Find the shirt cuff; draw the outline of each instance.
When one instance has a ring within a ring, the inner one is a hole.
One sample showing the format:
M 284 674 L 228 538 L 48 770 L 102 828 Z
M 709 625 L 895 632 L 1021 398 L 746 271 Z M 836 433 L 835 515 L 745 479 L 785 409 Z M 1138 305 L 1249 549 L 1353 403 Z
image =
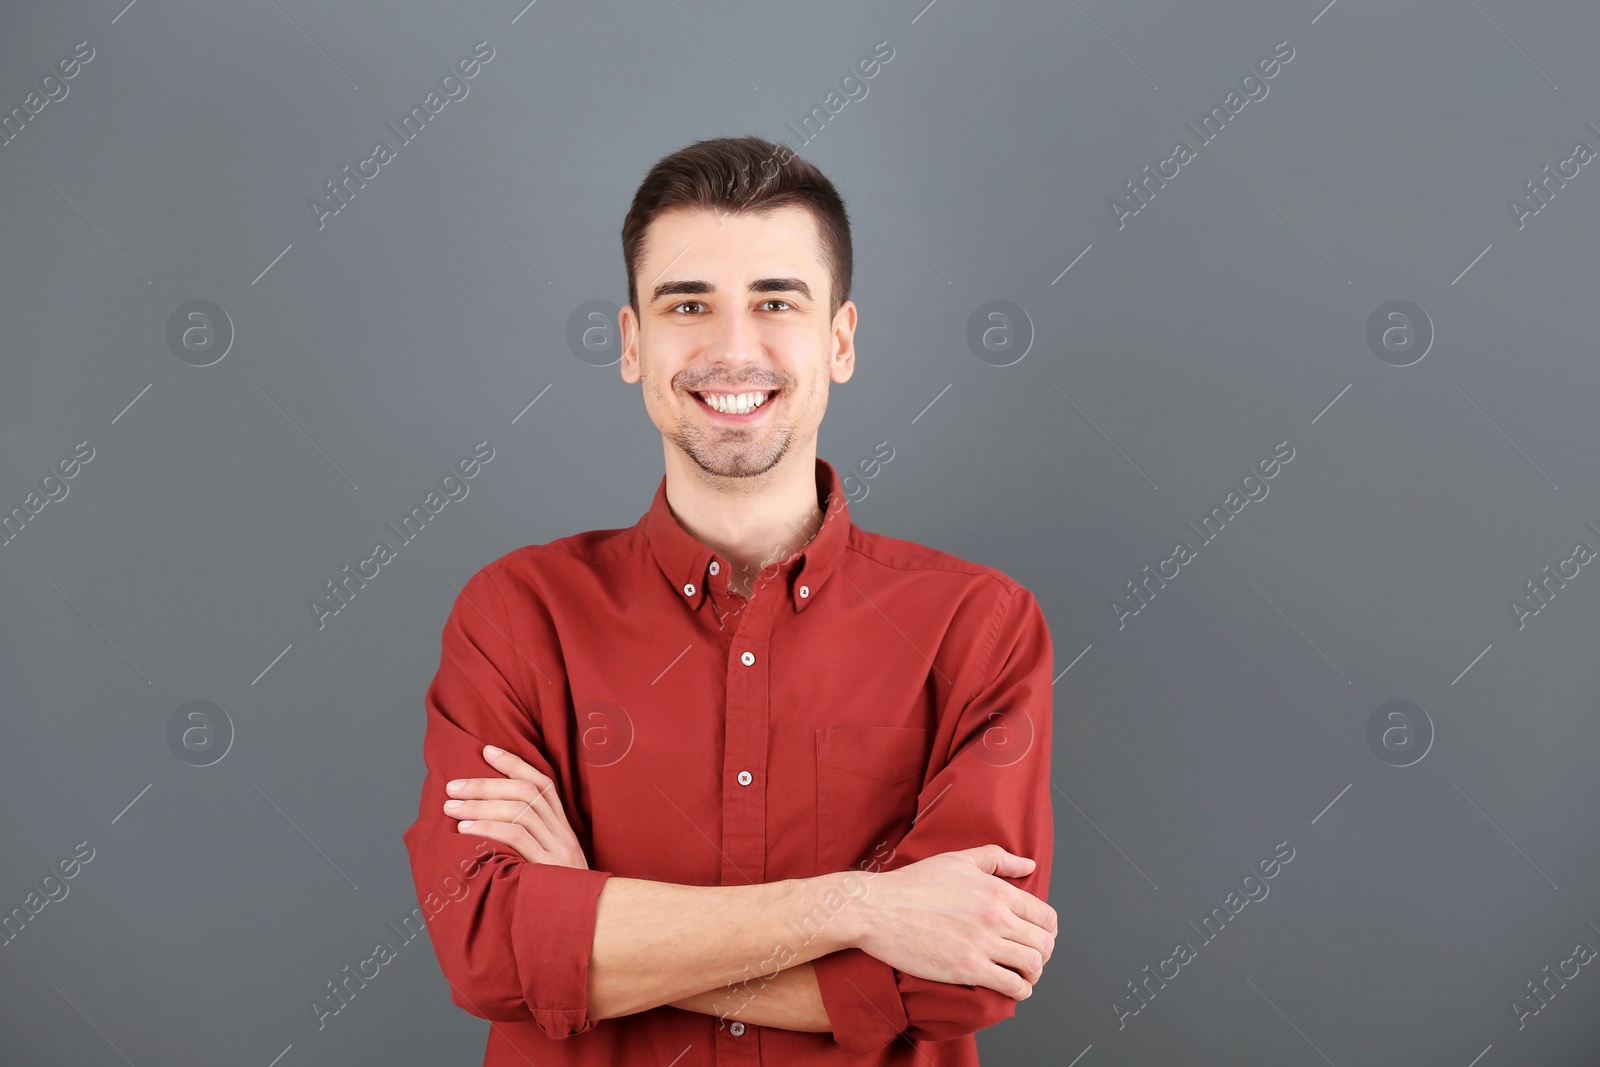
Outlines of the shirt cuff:
M 590 1031 L 597 1022 L 587 1018 L 588 969 L 593 947 L 599 894 L 611 872 L 527 862 L 520 873 L 511 936 L 512 945 L 525 1000 L 539 1026 L 552 1038 L 563 1038 Z
M 821 956 L 812 963 L 826 1012 L 830 1020 L 835 1041 L 847 1052 L 860 1053 L 880 1048 L 906 1029 L 908 1018 L 897 986 L 895 969 L 856 947 Z

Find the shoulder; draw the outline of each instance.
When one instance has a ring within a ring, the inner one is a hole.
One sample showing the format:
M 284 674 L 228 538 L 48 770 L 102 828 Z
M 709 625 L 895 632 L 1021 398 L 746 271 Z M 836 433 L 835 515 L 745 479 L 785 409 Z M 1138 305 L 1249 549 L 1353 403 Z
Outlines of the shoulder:
M 645 547 L 641 531 L 636 527 L 591 530 L 558 538 L 548 542 L 518 547 L 486 563 L 472 579 L 488 578 L 508 596 L 513 590 L 536 590 L 591 575 L 632 558 Z
M 919 543 L 872 532 L 853 526 L 847 550 L 888 569 L 905 572 L 922 578 L 948 584 L 980 598 L 1007 600 L 1029 592 L 1020 582 L 999 568 L 965 559 L 956 555 Z
M 918 587 L 918 600 L 948 604 L 954 632 L 975 636 L 986 644 L 993 644 L 1004 630 L 1048 630 L 1043 611 L 1031 591 L 1006 571 L 919 543 L 872 532 L 853 525 L 847 551 L 890 574 L 898 574 Z
M 855 556 L 883 569 L 886 577 L 878 585 L 899 585 L 905 592 L 906 602 L 942 619 L 941 645 L 960 650 L 962 661 L 971 667 L 962 684 L 975 694 L 1002 671 L 1025 674 L 1042 671 L 1047 679 L 1053 667 L 1053 644 L 1045 614 L 1032 591 L 1004 570 L 910 541 L 855 529 L 849 547 Z M 900 575 L 900 583 L 886 575 Z

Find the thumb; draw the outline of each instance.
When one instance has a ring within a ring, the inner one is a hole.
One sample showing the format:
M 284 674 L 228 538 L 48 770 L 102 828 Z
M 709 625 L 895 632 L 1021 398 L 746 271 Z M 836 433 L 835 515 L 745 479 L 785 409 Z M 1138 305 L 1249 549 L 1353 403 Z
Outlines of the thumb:
M 1011 853 L 997 843 L 981 846 L 977 851 L 977 858 L 980 866 L 986 873 L 1002 877 L 1019 877 L 1032 873 L 1036 865 L 1033 859 Z

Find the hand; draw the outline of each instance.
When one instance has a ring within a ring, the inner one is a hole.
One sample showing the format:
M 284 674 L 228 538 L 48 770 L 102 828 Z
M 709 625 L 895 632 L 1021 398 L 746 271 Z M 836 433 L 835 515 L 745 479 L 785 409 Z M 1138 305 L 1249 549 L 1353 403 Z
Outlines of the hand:
M 862 898 L 864 928 L 855 943 L 868 954 L 908 974 L 933 981 L 986 987 L 1022 1000 L 1029 996 L 1053 950 L 1057 931 L 1056 910 L 1036 896 L 1002 880 L 1031 873 L 1036 865 L 1032 859 L 1014 855 L 995 843 L 942 854 L 872 876 L 867 894 Z
M 445 790 L 453 799 L 444 803 L 445 814 L 461 820 L 459 831 L 486 837 L 512 847 L 528 861 L 588 870 L 587 858 L 568 822 L 553 780 L 514 754 L 492 746 L 484 746 L 484 758 L 492 767 L 508 777 L 463 779 L 449 782 Z

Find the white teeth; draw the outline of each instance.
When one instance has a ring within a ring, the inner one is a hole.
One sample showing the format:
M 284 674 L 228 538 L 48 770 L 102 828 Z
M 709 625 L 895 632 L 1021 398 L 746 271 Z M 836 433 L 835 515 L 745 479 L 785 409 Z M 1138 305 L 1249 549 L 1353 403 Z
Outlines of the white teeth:
M 701 394 L 702 398 L 707 404 L 720 412 L 731 414 L 743 414 L 751 412 L 763 404 L 767 398 L 767 392 L 750 392 L 735 395 L 715 394 Z

